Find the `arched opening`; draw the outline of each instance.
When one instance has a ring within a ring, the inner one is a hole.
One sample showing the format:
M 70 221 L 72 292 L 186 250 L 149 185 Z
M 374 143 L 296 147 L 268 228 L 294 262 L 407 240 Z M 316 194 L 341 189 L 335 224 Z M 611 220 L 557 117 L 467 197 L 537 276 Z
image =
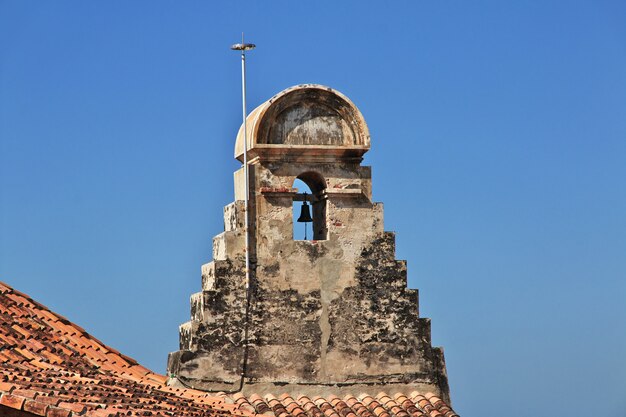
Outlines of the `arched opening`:
M 297 193 L 294 196 L 292 207 L 293 217 L 293 240 L 327 240 L 326 211 L 326 199 L 323 194 L 325 187 L 325 182 L 323 178 L 320 174 L 313 172 L 307 172 L 298 176 L 294 182 L 293 187 L 297 189 Z M 297 222 L 301 216 L 305 198 L 312 218 L 312 222 Z

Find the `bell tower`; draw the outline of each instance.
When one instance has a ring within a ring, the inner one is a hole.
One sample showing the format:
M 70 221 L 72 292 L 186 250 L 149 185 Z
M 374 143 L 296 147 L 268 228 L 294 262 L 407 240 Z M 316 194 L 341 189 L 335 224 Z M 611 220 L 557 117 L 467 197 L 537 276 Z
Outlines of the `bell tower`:
M 382 390 L 391 393 L 414 389 L 439 394 L 445 401 L 450 400 L 442 348 L 431 347 L 430 319 L 418 317 L 418 290 L 408 289 L 406 261 L 395 260 L 395 234 L 384 230 L 382 204 L 373 202 L 371 168 L 361 165 L 363 155 L 370 149 L 369 131 L 361 113 L 349 99 L 333 89 L 318 85 L 299 85 L 283 91 L 256 108 L 246 119 L 247 143 L 240 128 L 235 147 L 235 157 L 242 162 L 245 145 L 249 163 L 249 230 L 251 267 L 251 287 L 247 293 L 245 282 L 245 181 L 243 168 L 235 173 L 235 201 L 224 208 L 224 232 L 213 238 L 213 261 L 202 266 L 202 290 L 191 296 L 191 320 L 180 326 L 180 350 L 169 355 L 168 364 L 169 383 L 216 391 L 242 390 L 252 392 L 294 393 L 355 392 L 377 393 Z M 296 179 L 303 181 L 311 190 L 306 199 L 312 210 L 312 240 L 296 240 L 293 234 L 293 204 L 306 198 L 293 187 Z

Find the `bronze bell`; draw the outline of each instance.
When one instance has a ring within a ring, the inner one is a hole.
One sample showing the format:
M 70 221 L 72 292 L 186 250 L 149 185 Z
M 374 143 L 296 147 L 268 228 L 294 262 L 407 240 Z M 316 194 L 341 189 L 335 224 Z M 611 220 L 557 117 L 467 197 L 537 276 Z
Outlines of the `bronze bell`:
M 298 219 L 297 218 L 297 222 L 301 222 L 305 223 L 312 222 L 313 219 L 312 219 L 310 211 L 310 207 L 307 202 L 306 197 L 307 193 L 304 193 L 304 201 L 302 206 L 301 207 L 301 213 Z

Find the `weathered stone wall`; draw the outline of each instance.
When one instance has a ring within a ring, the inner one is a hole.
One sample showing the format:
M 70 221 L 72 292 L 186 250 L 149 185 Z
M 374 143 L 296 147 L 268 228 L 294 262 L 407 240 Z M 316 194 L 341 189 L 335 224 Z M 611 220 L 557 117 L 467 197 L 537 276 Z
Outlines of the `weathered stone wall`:
M 248 358 L 245 373 L 246 389 L 308 392 L 310 387 L 336 387 L 358 387 L 363 391 L 379 391 L 381 383 L 390 392 L 408 387 L 435 392 L 448 399 L 448 389 L 442 349 L 431 347 L 429 320 L 418 316 L 418 290 L 407 289 L 406 261 L 395 260 L 395 234 L 384 231 L 382 204 L 372 202 L 371 170 L 351 154 L 333 150 L 321 158 L 319 153 L 303 154 L 286 145 L 282 152 L 257 150 L 250 166 L 250 217 L 253 269 L 248 325 L 250 345 L 246 353 L 243 343 L 246 312 L 243 170 L 235 173 L 235 193 L 237 201 L 224 208 L 225 231 L 213 239 L 213 261 L 202 267 L 202 291 L 191 296 L 191 320 L 180 327 L 180 351 L 169 354 L 168 369 L 173 381 L 204 389 L 227 390 L 238 388 L 245 352 Z M 291 187 L 297 177 L 307 182 L 314 194 L 317 216 L 324 215 L 317 223 L 325 240 L 301 241 L 293 239 L 292 204 L 298 193 Z M 299 122 L 310 128 L 306 121 L 279 116 L 275 120 L 288 120 L 291 131 Z M 320 112 L 309 111 L 310 117 L 319 117 Z

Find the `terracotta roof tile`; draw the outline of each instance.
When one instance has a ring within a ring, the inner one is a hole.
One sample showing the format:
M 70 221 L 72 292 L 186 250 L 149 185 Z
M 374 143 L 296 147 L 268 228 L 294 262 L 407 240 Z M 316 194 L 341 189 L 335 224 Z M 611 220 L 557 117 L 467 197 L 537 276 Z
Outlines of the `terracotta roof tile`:
M 25 400 L 25 398 L 18 396 L 10 394 L 3 394 L 0 398 L 0 404 L 1 404 L 8 407 L 17 409 L 21 409 L 23 404 Z
M 13 409 L 22 410 L 37 416 L 54 417 L 163 416 L 198 417 L 203 416 L 228 416 L 249 417 L 260 414 L 275 417 L 458 417 L 450 407 L 438 397 L 427 393 L 363 395 L 348 395 L 342 398 L 335 396 L 317 397 L 281 395 L 212 394 L 190 389 L 166 386 L 167 377 L 155 373 L 140 365 L 133 359 L 104 344 L 73 323 L 23 294 L 0 282 L 0 404 Z
M 403 408 L 413 417 L 424 417 L 427 415 L 418 408 L 414 402 L 405 395 L 399 393 L 394 396 L 397 402 L 402 405 Z
M 69 417 L 72 415 L 72 411 L 70 410 L 54 407 L 49 407 L 46 413 L 46 417 Z
M 296 417 L 307 417 L 306 413 L 302 407 L 288 394 L 282 394 L 280 397 L 287 411 L 291 416 Z
M 344 396 L 344 401 L 348 404 L 358 417 L 374 417 L 374 414 L 360 401 L 355 397 L 351 395 Z
M 45 416 L 48 408 L 48 405 L 45 404 L 34 400 L 26 400 L 22 408 L 23 410 L 38 416 Z
M 300 396 L 298 399 L 301 405 L 308 415 L 312 417 L 322 417 L 325 415 L 324 414 L 310 398 L 306 396 Z

